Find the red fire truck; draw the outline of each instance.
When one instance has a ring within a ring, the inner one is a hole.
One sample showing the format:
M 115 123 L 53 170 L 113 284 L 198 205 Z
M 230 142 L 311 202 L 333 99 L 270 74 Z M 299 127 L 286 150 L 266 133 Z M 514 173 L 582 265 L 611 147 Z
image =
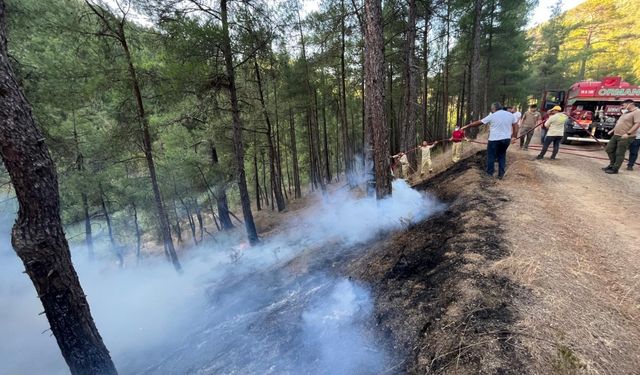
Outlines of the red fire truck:
M 607 142 L 610 137 L 607 132 L 613 128 L 621 113 L 621 100 L 630 99 L 640 102 L 640 87 L 632 85 L 616 76 L 605 77 L 600 81 L 581 81 L 573 84 L 568 91 L 558 90 L 549 90 L 544 92 L 541 111 L 545 112 L 557 105 L 561 106 L 570 119 L 565 125 L 565 134 L 562 143 L 570 143 L 574 141 L 580 141 L 595 142 L 594 137 L 603 142 Z

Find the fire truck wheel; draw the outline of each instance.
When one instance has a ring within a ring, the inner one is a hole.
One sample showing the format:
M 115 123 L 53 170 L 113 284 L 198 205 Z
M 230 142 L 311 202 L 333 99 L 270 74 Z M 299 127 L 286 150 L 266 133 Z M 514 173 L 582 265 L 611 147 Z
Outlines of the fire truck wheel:
M 563 144 L 570 145 L 572 141 L 568 140 L 568 135 L 563 135 L 562 140 L 561 138 L 561 143 Z

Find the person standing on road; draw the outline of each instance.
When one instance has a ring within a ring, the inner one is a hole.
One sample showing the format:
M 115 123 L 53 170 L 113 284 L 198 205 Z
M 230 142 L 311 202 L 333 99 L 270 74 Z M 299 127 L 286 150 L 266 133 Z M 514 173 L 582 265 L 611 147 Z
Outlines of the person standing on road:
M 553 151 L 550 159 L 555 160 L 559 150 L 559 146 L 564 134 L 565 126 L 568 116 L 560 111 L 563 109 L 559 106 L 555 106 L 550 110 L 548 111 L 549 117 L 543 126 L 546 130 L 546 136 L 540 154 L 535 158 L 539 160 L 543 159 L 547 151 L 550 144 L 553 143 Z
M 640 127 L 640 112 L 632 99 L 627 99 L 622 102 L 622 113 L 615 126 L 609 133 L 613 135 L 608 144 L 606 149 L 610 162 L 607 167 L 601 168 L 608 174 L 617 174 L 620 167 L 624 161 L 626 152 L 630 144 L 635 140 L 638 128 Z
M 534 130 L 537 125 L 541 121 L 542 117 L 540 113 L 537 109 L 537 104 L 531 104 L 528 111 L 525 112 L 522 116 L 520 123 L 518 136 L 520 140 L 520 149 L 527 150 L 531 140 L 533 136 Z
M 546 129 L 543 125 L 540 129 L 540 144 L 543 145 L 544 143 L 545 138 L 547 130 Z M 542 121 L 545 122 L 547 121 L 549 117 L 549 113 L 547 112 L 546 112 L 542 115 Z
M 628 161 L 627 170 L 628 170 L 632 171 L 636 161 L 637 161 L 638 156 L 638 152 L 640 149 L 640 131 L 637 131 L 636 139 L 633 141 L 629 147 L 629 157 Z
M 472 127 L 476 127 L 485 124 L 490 124 L 490 129 L 487 147 L 487 166 L 486 173 L 493 177 L 495 167 L 494 163 L 497 158 L 499 165 L 498 179 L 504 178 L 506 163 L 506 152 L 511 142 L 515 137 L 517 133 L 517 125 L 514 117 L 512 113 L 505 110 L 499 102 L 496 102 L 491 105 L 491 113 L 483 119 L 472 122 L 462 127 L 462 130 Z

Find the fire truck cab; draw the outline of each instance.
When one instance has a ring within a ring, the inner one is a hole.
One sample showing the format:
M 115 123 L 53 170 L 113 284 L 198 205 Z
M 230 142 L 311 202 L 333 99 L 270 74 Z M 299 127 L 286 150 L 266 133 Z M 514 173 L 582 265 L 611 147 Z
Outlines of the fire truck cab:
M 621 114 L 621 101 L 628 99 L 640 101 L 640 88 L 622 80 L 619 76 L 604 77 L 601 81 L 581 81 L 573 84 L 568 91 L 558 90 L 550 90 L 543 92 L 541 112 L 545 113 L 555 105 L 559 105 L 570 118 L 565 125 L 565 135 L 562 142 L 566 144 L 574 141 L 595 142 L 594 136 L 601 142 L 607 142 L 610 137 L 607 133 L 614 127 L 617 120 Z

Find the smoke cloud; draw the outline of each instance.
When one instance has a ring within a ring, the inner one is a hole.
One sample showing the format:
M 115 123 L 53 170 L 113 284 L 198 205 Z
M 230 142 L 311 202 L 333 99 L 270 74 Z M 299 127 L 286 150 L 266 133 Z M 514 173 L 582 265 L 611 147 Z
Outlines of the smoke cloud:
M 89 262 L 81 245 L 72 247 L 72 257 L 99 330 L 121 374 L 210 374 L 227 373 L 260 374 L 300 373 L 313 374 L 376 374 L 389 367 L 393 353 L 388 353 L 376 332 L 373 318 L 374 300 L 366 285 L 332 273 L 328 266 L 334 257 L 353 244 L 365 243 L 384 233 L 424 219 L 443 207 L 434 198 L 411 189 L 404 181 L 398 180 L 393 183 L 393 197 L 379 202 L 371 198 L 356 199 L 347 190 L 337 190 L 284 225 L 284 229 L 264 240 L 258 247 L 249 248 L 231 239 L 212 241 L 181 254 L 186 274 L 178 275 L 164 259 L 147 260 L 138 267 L 118 269 L 115 262 Z M 39 301 L 21 263 L 9 245 L 10 230 L 16 207 L 0 207 L 0 297 L 4 302 L 0 317 L 0 374 L 67 374 L 68 370 L 51 335 Z M 290 262 L 304 252 L 311 254 L 301 267 Z

